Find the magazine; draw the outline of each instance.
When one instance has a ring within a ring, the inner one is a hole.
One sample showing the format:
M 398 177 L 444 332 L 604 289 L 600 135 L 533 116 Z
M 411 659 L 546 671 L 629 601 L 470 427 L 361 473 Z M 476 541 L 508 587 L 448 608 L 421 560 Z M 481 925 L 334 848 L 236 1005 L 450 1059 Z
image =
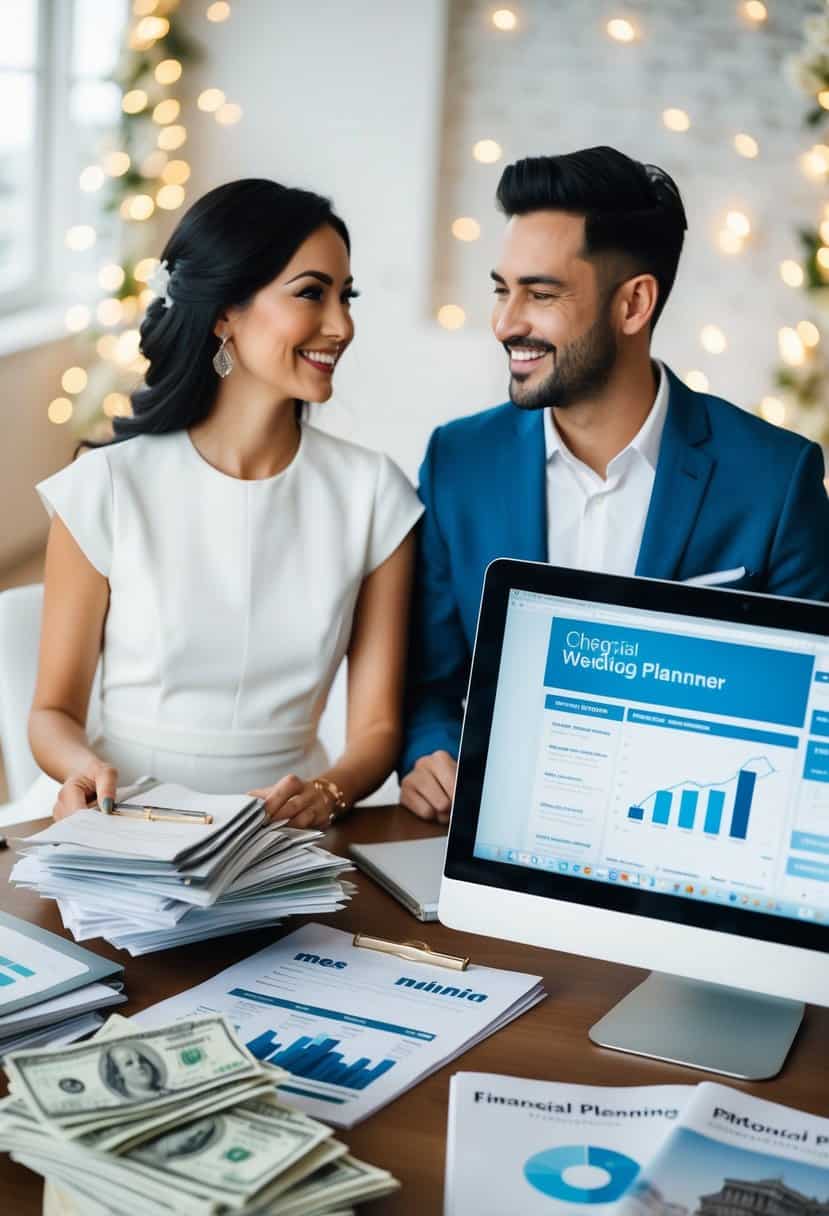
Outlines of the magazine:
M 527 1216 L 575 1216 L 587 1206 L 597 1216 L 720 1216 L 727 1212 L 785 1212 L 786 1216 L 829 1216 L 829 1119 L 807 1115 L 718 1084 L 608 1088 L 571 1085 L 486 1074 L 457 1073 L 450 1084 L 444 1216 L 501 1216 L 512 1211 Z

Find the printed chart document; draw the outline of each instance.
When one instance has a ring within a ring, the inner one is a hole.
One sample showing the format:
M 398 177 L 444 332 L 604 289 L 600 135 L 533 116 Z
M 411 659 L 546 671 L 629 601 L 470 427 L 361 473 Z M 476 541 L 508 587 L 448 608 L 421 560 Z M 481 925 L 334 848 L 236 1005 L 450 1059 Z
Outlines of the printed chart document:
M 254 1057 L 294 1074 L 279 1090 L 290 1105 L 338 1126 L 350 1127 L 379 1109 L 426 1076 L 545 998 L 541 977 L 474 966 L 458 972 L 353 946 L 351 934 L 312 923 L 190 990 L 140 1013 L 134 1020 L 143 1026 L 158 1026 L 176 1019 L 211 1013 L 225 1013 Z
M 573 1216 L 586 1207 L 598 1216 L 613 1212 L 640 1172 L 643 1162 L 651 1157 L 677 1123 L 694 1087 L 678 1086 L 608 1088 L 570 1085 L 477 1073 L 457 1073 L 450 1084 L 444 1216 L 498 1216 L 519 1212 L 524 1216 Z M 654 1208 L 650 1216 L 657 1216 L 663 1209 Z
M 501 1216 L 512 1212 L 527 1216 L 576 1216 L 588 1209 L 597 1216 L 711 1216 L 731 1212 L 784 1212 L 791 1216 L 817 1216 L 829 1211 L 829 1119 L 808 1115 L 717 1084 L 612 1088 L 578 1086 L 486 1074 L 458 1073 L 452 1078 L 450 1089 L 444 1216 Z

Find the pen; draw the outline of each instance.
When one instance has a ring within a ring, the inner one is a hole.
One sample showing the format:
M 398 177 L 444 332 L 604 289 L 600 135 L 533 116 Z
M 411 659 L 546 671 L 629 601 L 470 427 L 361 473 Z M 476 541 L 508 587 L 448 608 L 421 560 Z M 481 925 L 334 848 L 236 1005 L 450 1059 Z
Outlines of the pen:
M 213 816 L 209 813 L 187 809 L 167 808 L 145 805 L 136 806 L 120 804 L 116 804 L 112 814 L 117 816 L 154 822 L 165 822 L 192 823 L 207 825 L 213 823 Z

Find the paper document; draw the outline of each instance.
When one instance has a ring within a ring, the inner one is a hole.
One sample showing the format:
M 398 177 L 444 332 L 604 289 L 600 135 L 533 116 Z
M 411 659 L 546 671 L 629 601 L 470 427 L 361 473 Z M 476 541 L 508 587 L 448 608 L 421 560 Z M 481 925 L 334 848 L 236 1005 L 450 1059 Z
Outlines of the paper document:
M 462 973 L 354 947 L 350 934 L 312 923 L 194 988 L 138 1014 L 134 1020 L 142 1026 L 156 1026 L 178 1019 L 218 1012 L 226 1015 L 251 1053 L 260 1060 L 286 1068 L 294 1077 L 279 1090 L 288 1104 L 338 1126 L 349 1127 L 373 1113 L 432 1072 L 545 997 L 540 977 L 473 966 Z
M 499 1216 L 520 1212 L 522 1216 L 573 1216 L 586 1203 L 594 1216 L 610 1213 L 638 1175 L 643 1161 L 650 1157 L 677 1123 L 694 1089 L 689 1086 L 607 1088 L 569 1085 L 479 1073 L 459 1073 L 452 1077 L 450 1088 L 444 1216 Z
M 25 997 L 26 1004 L 33 1003 L 42 993 L 66 982 L 88 974 L 88 968 L 85 962 L 62 952 L 43 942 L 38 941 L 12 927 L 3 925 L 0 929 L 0 1013 L 8 1006 L 20 1007 Z
M 829 1210 L 829 1122 L 710 1082 L 696 1086 L 588 1087 L 486 1074 L 458 1073 L 450 1083 L 444 1216 L 501 1216 L 512 1212 L 527 1216 L 574 1216 L 586 1207 L 597 1216 L 691 1216 L 695 1213 L 784 1211 L 791 1216 L 815 1216 Z
M 677 1216 L 683 1209 L 689 1213 L 705 1211 L 785 1212 L 795 1216 L 812 1216 L 829 1211 L 829 1119 L 817 1117 L 716 1084 L 702 1083 L 697 1087 L 680 1122 L 650 1164 L 646 1166 L 620 1207 L 620 1216 L 644 1216 L 648 1213 L 662 1212 Z

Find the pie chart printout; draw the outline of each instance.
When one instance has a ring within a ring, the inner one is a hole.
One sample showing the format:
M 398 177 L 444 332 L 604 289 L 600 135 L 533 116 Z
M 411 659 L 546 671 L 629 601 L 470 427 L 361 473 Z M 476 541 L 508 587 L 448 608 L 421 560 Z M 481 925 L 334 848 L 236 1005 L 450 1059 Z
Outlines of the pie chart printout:
M 528 1159 L 524 1166 L 524 1177 L 536 1190 L 551 1198 L 579 1204 L 600 1204 L 612 1202 L 623 1196 L 640 1171 L 640 1165 L 631 1158 L 616 1151 L 596 1146 L 574 1145 L 553 1148 L 541 1152 Z

